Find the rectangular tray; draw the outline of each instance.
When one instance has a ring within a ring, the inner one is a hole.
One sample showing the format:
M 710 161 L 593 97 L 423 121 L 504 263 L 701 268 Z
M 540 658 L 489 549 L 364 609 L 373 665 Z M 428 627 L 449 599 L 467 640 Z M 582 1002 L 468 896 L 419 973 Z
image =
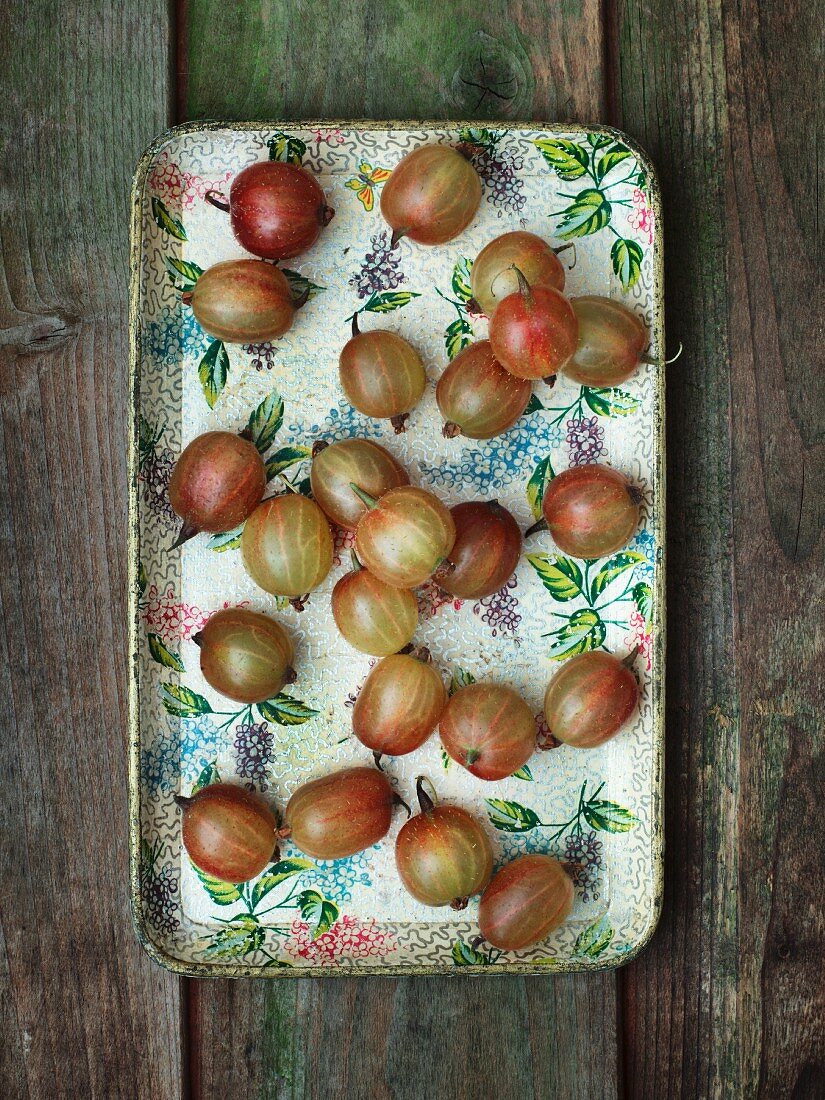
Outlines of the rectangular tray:
M 132 672 L 130 696 L 131 887 L 135 927 L 149 954 L 173 971 L 200 976 L 538 972 L 600 969 L 633 959 L 653 933 L 661 904 L 664 669 L 664 456 L 662 250 L 658 189 L 651 161 L 626 135 L 610 129 L 540 124 L 307 122 L 301 123 L 186 123 L 160 136 L 145 153 L 135 175 L 132 210 L 130 571 Z M 182 850 L 174 796 L 217 777 L 253 785 L 279 807 L 306 777 L 371 757 L 351 735 L 350 704 L 371 663 L 338 636 L 329 611 L 330 589 L 347 566 L 349 540 L 338 535 L 334 570 L 301 613 L 260 591 L 245 574 L 233 539 L 202 536 L 171 553 L 176 522 L 165 496 L 170 469 L 185 443 L 208 428 L 241 429 L 255 410 L 277 433 L 266 455 L 300 486 L 312 442 L 360 435 L 380 440 L 407 465 L 414 482 L 431 488 L 447 502 L 496 497 L 527 527 L 546 478 L 588 454 L 628 472 L 644 490 L 644 524 L 625 553 L 595 563 L 559 564 L 548 534 L 531 537 L 514 580 L 494 598 L 456 603 L 429 585 L 422 590 L 418 642 L 427 644 L 447 679 L 494 678 L 513 684 L 540 716 L 544 688 L 560 657 L 598 645 L 623 654 L 638 644 L 642 707 L 629 728 L 599 750 L 556 747 L 534 755 L 525 774 L 488 785 L 444 759 L 437 735 L 413 755 L 388 762 L 387 770 L 409 801 L 417 774 L 429 775 L 442 798 L 465 806 L 486 822 L 498 862 L 527 851 L 548 851 L 579 865 L 574 911 L 567 922 L 536 948 L 504 955 L 477 941 L 477 898 L 462 912 L 422 907 L 401 889 L 392 860 L 400 814 L 383 844 L 347 860 L 306 866 L 287 844 L 278 873 L 242 890 L 200 878 Z M 651 361 L 618 390 L 586 390 L 566 380 L 534 387 L 540 403 L 503 436 L 484 442 L 443 438 L 432 385 L 461 343 L 486 335 L 486 321 L 468 311 L 470 261 L 492 237 L 522 227 L 569 248 L 566 292 L 610 295 L 630 305 L 649 326 Z M 314 248 L 288 265 L 292 281 L 313 291 L 292 330 L 272 347 L 225 347 L 205 336 L 180 296 L 204 267 L 242 254 L 224 214 L 203 200 L 209 188 L 225 192 L 238 169 L 269 156 L 300 160 L 318 177 L 337 215 Z M 378 201 L 383 170 L 426 141 L 464 145 L 484 179 L 484 198 L 470 229 L 445 246 L 426 248 L 405 241 L 391 253 Z M 215 609 L 237 603 L 279 615 L 296 637 L 300 677 L 266 714 L 237 712 L 203 681 L 192 635 Z M 404 435 L 356 413 L 339 392 L 337 357 L 357 308 L 365 328 L 384 323 L 410 339 L 423 354 L 431 382 Z

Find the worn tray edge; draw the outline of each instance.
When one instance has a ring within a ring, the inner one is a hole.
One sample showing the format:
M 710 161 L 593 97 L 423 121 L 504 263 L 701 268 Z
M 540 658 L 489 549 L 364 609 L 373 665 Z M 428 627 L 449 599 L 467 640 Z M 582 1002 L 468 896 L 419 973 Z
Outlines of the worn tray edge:
M 310 128 L 321 125 L 384 130 L 389 128 L 417 130 L 489 126 L 492 120 L 259 120 L 200 120 L 181 123 L 158 134 L 140 156 L 132 182 L 130 198 L 129 366 L 128 523 L 127 565 L 129 638 L 128 731 L 128 776 L 130 904 L 135 935 L 148 955 L 163 968 L 185 977 L 264 978 L 442 975 L 512 974 L 520 975 L 616 970 L 637 958 L 653 937 L 662 912 L 664 875 L 664 748 L 665 726 L 667 517 L 666 513 L 664 260 L 661 194 L 656 168 L 649 154 L 629 135 L 611 125 L 539 121 L 495 122 L 501 131 L 545 129 L 557 133 L 591 132 L 607 134 L 627 145 L 646 172 L 649 182 L 650 200 L 658 228 L 653 259 L 654 329 L 658 351 L 655 425 L 657 497 L 660 502 L 659 523 L 662 557 L 655 581 L 654 622 L 654 652 L 659 674 L 652 682 L 654 726 L 653 803 L 651 813 L 651 852 L 653 863 L 653 903 L 643 932 L 623 954 L 604 961 L 564 961 L 552 967 L 530 963 L 507 963 L 493 967 L 417 966 L 266 968 L 191 962 L 171 954 L 153 940 L 144 915 L 140 878 L 140 690 L 138 669 L 140 630 L 138 578 L 139 570 L 138 445 L 140 394 L 139 312 L 140 294 L 141 203 L 148 174 L 158 153 L 177 137 L 199 131 Z

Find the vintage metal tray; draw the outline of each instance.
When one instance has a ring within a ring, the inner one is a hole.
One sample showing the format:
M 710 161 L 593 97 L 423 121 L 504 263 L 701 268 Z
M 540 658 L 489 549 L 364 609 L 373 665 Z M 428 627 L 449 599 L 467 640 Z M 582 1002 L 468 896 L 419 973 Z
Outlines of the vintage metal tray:
M 627 962 L 643 947 L 655 927 L 661 901 L 664 678 L 664 495 L 662 249 L 658 190 L 651 162 L 625 134 L 598 126 L 340 122 L 281 124 L 192 123 L 159 136 L 139 163 L 133 189 L 131 301 L 133 424 L 130 502 L 131 669 L 130 764 L 132 897 L 138 935 L 154 959 L 180 973 L 221 976 L 590 971 Z M 336 538 L 336 567 L 302 613 L 280 604 L 247 579 L 233 538 L 203 536 L 171 552 L 176 522 L 165 497 L 169 472 L 184 443 L 207 428 L 241 429 L 252 417 L 270 466 L 303 487 L 312 442 L 358 435 L 379 439 L 448 504 L 475 498 L 500 499 L 526 528 L 532 521 L 546 478 L 574 463 L 598 459 L 630 473 L 644 491 L 644 523 L 625 553 L 585 564 L 558 557 L 547 534 L 532 537 L 514 579 L 494 598 L 458 603 L 430 586 L 421 590 L 418 641 L 429 646 L 446 679 L 495 678 L 516 685 L 539 716 L 546 681 L 563 656 L 600 645 L 623 654 L 638 644 L 643 703 L 631 727 L 598 751 L 548 747 L 514 778 L 488 785 L 443 758 L 437 735 L 416 753 L 387 765 L 408 800 L 418 773 L 429 775 L 441 797 L 472 809 L 487 825 L 499 862 L 528 851 L 551 851 L 577 865 L 575 908 L 569 921 L 535 949 L 505 955 L 477 942 L 476 901 L 463 912 L 427 909 L 402 892 L 393 867 L 393 841 L 403 813 L 384 843 L 345 861 L 310 864 L 286 844 L 279 865 L 243 890 L 199 877 L 183 851 L 173 795 L 218 777 L 252 786 L 280 807 L 302 779 L 370 756 L 350 734 L 350 704 L 371 663 L 338 637 L 329 610 L 330 588 L 347 567 L 348 539 Z M 432 383 L 462 344 L 486 334 L 486 320 L 468 309 L 470 263 L 488 239 L 519 226 L 564 245 L 568 292 L 609 294 L 631 306 L 649 325 L 651 363 L 618 390 L 588 390 L 561 379 L 553 389 L 537 383 L 534 403 L 514 429 L 488 442 L 443 439 L 431 384 L 405 435 L 356 413 L 340 395 L 336 360 L 356 309 L 365 329 L 380 323 L 398 330 L 422 351 Z M 291 332 L 272 346 L 223 346 L 203 334 L 181 296 L 203 267 L 241 254 L 225 215 L 203 200 L 208 189 L 225 190 L 239 168 L 269 156 L 299 160 L 319 178 L 337 215 L 316 246 L 289 266 L 292 280 L 312 293 Z M 403 153 L 427 141 L 464 145 L 484 180 L 484 198 L 471 228 L 444 247 L 424 248 L 404 241 L 392 252 L 378 203 L 382 183 Z M 277 613 L 295 634 L 300 664 L 298 681 L 263 710 L 233 707 L 204 683 L 191 635 L 213 611 L 229 603 Z

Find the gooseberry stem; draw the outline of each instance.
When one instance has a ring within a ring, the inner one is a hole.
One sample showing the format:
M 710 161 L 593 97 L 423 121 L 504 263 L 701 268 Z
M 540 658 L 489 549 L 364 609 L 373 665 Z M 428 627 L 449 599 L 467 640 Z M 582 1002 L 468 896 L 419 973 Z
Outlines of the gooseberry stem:
M 248 425 L 238 432 L 238 437 L 247 441 L 252 442 L 253 437 L 252 432 Z
M 437 802 L 437 796 L 433 785 L 429 778 L 423 775 L 419 775 L 416 780 L 416 791 L 421 813 L 431 813 L 434 809 Z M 429 786 L 431 794 L 424 789 L 425 784 Z
M 314 458 L 330 445 L 328 441 L 324 440 L 316 440 L 312 447 L 311 457 Z
M 635 660 L 639 653 L 641 648 L 639 645 L 636 645 L 632 651 L 624 658 L 622 659 L 622 663 L 626 668 L 631 669 Z
M 293 307 L 297 310 L 304 306 L 309 300 L 311 292 L 311 288 L 307 287 L 299 296 L 293 299 Z
M 188 291 L 181 294 L 181 300 L 184 305 L 190 305 L 193 298 L 193 291 Z
M 480 756 L 480 752 L 476 747 L 468 748 L 465 754 L 465 766 L 469 767 L 470 766 L 477 761 Z
M 524 300 L 530 305 L 533 301 L 533 297 L 530 286 L 526 278 L 520 269 L 515 264 L 511 264 L 511 268 L 516 274 L 519 286 L 519 292 Z
M 367 507 L 372 510 L 377 506 L 377 499 L 371 496 L 354 483 L 350 482 L 350 487 Z
M 351 557 L 352 571 L 357 572 L 362 571 L 363 567 L 354 550 L 351 550 Z
M 546 520 L 543 517 L 525 531 L 525 538 L 529 537 L 534 534 L 548 529 Z
M 177 537 L 169 549 L 174 550 L 200 533 L 199 529 L 190 523 L 184 522 Z
M 456 898 L 450 902 L 450 908 L 456 911 L 462 911 L 467 907 L 469 900 L 469 896 Z
M 206 201 L 221 211 L 228 213 L 230 210 L 230 204 L 225 199 L 221 193 L 213 189 L 206 192 L 204 197 Z
M 542 381 L 547 385 L 552 388 L 554 386 L 557 379 L 557 374 L 552 374 L 547 376 L 543 377 Z
M 461 434 L 461 429 L 459 425 L 453 421 L 447 421 L 443 426 L 442 433 L 445 438 L 451 439 Z
M 573 248 L 573 263 L 569 266 L 568 270 L 572 270 L 576 266 L 577 260 L 577 251 L 575 243 L 571 241 L 562 246 L 552 249 L 557 256 L 569 249 Z
M 360 328 L 358 322 L 358 311 L 352 315 L 351 333 L 353 338 L 357 337 L 360 333 Z
M 191 635 L 191 641 L 195 643 L 198 647 L 202 647 L 203 635 L 203 631 L 199 631 Z
M 407 227 L 403 227 L 394 229 L 391 236 L 390 249 L 394 249 L 402 237 L 406 235 L 408 231 Z
M 184 810 L 192 803 L 192 798 L 178 794 L 174 794 L 173 800 L 180 809 Z
M 319 220 L 322 226 L 327 226 L 331 221 L 335 215 L 335 209 L 325 204 L 320 207 L 319 214 Z
M 396 414 L 390 418 L 390 422 L 393 427 L 396 434 L 403 434 L 406 430 L 406 422 L 409 418 L 409 413 L 403 413 L 401 414 Z

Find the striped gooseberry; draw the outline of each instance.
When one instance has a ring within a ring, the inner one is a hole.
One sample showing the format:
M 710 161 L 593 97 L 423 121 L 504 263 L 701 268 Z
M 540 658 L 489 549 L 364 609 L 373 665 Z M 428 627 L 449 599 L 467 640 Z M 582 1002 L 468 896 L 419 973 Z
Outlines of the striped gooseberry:
M 385 583 L 402 588 L 412 588 L 425 582 L 448 554 L 455 540 L 455 526 L 450 512 L 440 500 L 427 490 L 408 485 L 389 490 L 376 501 L 353 483 L 353 489 L 367 506 L 367 510 L 359 521 L 356 531 L 356 550 L 363 565 Z
M 405 755 L 420 747 L 435 729 L 447 700 L 446 692 L 440 675 L 431 664 L 428 650 L 418 650 L 411 654 L 397 653 L 386 657 L 373 668 L 361 688 L 353 708 L 352 718 L 353 732 L 364 745 L 375 753 L 396 756 Z
M 460 352 L 443 373 L 436 386 L 436 398 L 439 409 L 445 420 L 443 433 L 448 439 L 460 434 L 472 439 L 487 439 L 502 433 L 515 424 L 529 403 L 532 387 L 529 380 L 516 377 L 498 363 L 489 340 L 474 342 Z
M 519 561 L 522 545 L 521 531 L 511 513 L 495 500 L 464 502 L 450 509 L 456 528 L 456 539 L 445 561 L 436 571 L 433 578 L 447 593 L 462 599 L 479 599 L 498 591 L 511 577 Z
M 536 748 L 537 729 L 532 711 L 520 695 L 511 688 L 501 684 L 478 682 L 461 688 L 449 699 L 440 719 L 439 729 L 442 742 L 448 755 L 477 777 L 488 781 L 499 780 L 511 775 L 525 764 Z
M 554 477 L 545 490 L 542 501 L 543 519 L 528 530 L 528 535 L 537 530 L 548 530 L 558 548 L 573 557 L 583 559 L 594 559 L 616 552 L 627 545 L 639 525 L 641 492 L 622 472 L 601 464 L 587 464 L 566 470 Z
M 173 468 L 169 484 L 169 500 L 172 508 L 183 521 L 182 529 L 173 546 L 178 546 L 201 531 L 216 533 L 230 531 L 244 521 L 260 502 L 266 487 L 266 474 L 263 461 L 256 447 L 246 438 L 232 432 L 211 431 L 199 435 L 187 445 Z
M 410 591 L 386 583 L 364 568 L 353 554 L 353 569 L 338 580 L 332 592 L 331 604 L 333 617 L 340 632 L 347 642 L 359 651 L 375 656 L 386 656 L 396 653 L 411 641 L 418 622 L 418 606 L 414 595 Z
M 491 318 L 501 300 L 518 290 L 518 282 L 514 267 L 520 270 L 531 287 L 546 287 L 562 292 L 565 284 L 565 270 L 552 247 L 543 239 L 535 234 L 520 230 L 506 233 L 489 242 L 476 257 L 471 270 L 471 288 L 473 297 L 485 314 Z
M 241 608 L 226 608 L 211 615 L 202 630 L 192 635 L 192 639 L 200 648 L 200 667 L 206 681 L 218 692 L 236 702 L 254 704 L 272 698 L 288 683 L 295 681 L 296 674 L 293 666 L 294 650 L 291 638 L 282 625 L 267 615 Z
M 251 578 L 267 592 L 293 599 L 303 597 L 323 581 L 331 569 L 333 557 L 333 542 L 327 518 L 315 502 L 298 493 L 290 492 L 270 498 L 261 503 L 247 520 L 241 538 L 241 551 L 244 567 Z
M 592 748 L 602 744 L 614 736 L 627 724 L 639 701 L 639 685 L 632 671 L 636 650 L 623 660 L 601 649 L 576 655 L 564 662 L 547 685 L 544 702 L 544 714 L 550 733 L 560 741 L 577 748 Z
M 372 418 L 389 419 L 396 433 L 403 432 L 410 412 L 419 403 L 426 384 L 426 375 L 420 355 L 404 338 L 391 331 L 382 329 L 360 332 L 356 313 L 352 318 L 352 338 L 344 345 L 339 358 L 339 377 L 346 397 L 358 411 Z
M 569 300 L 578 321 L 578 343 L 574 353 L 561 370 L 565 376 L 582 385 L 597 387 L 613 387 L 625 381 L 634 373 L 642 359 L 642 353 L 648 342 L 647 330 L 640 317 L 621 303 L 605 297 L 595 296 L 583 296 Z
M 483 894 L 479 906 L 479 927 L 482 937 L 493 946 L 505 951 L 517 951 L 539 943 L 566 920 L 572 910 L 574 895 L 572 878 L 559 861 L 548 855 L 536 853 L 521 856 L 503 866 L 493 877 Z
M 370 439 L 350 438 L 330 444 L 320 440 L 314 445 L 310 479 L 313 496 L 328 518 L 341 527 L 353 530 L 366 510 L 366 505 L 350 488 L 354 481 L 371 497 L 377 498 L 390 489 L 409 483 L 409 477 L 403 466 L 382 446 Z
M 396 166 L 382 191 L 380 207 L 382 214 L 392 229 L 392 246 L 403 236 L 424 245 L 442 244 L 454 238 L 468 226 L 477 211 L 483 193 L 480 177 L 468 159 L 450 146 L 433 144 L 423 146 L 407 154 Z
M 493 864 L 493 853 L 489 838 L 478 820 L 461 807 L 436 803 L 424 788 L 424 777 L 418 777 L 417 786 L 420 813 L 410 818 L 401 828 L 396 839 L 395 854 L 396 864 L 403 886 L 417 900 L 428 906 L 450 906 L 458 911 L 466 908 L 469 898 L 483 890 L 490 880 Z
M 255 878 L 276 855 L 277 823 L 275 816 L 261 797 L 235 784 L 216 783 L 204 787 L 190 797 L 175 796 L 175 800 L 182 811 L 182 835 L 184 847 L 195 866 L 208 875 L 225 882 L 240 883 Z
M 516 269 L 519 288 L 516 293 L 510 294 L 499 303 L 490 321 L 489 336 L 495 356 L 506 369 L 520 378 L 541 379 L 551 382 L 576 350 L 578 335 L 578 322 L 568 299 L 558 291 L 546 286 L 531 287 L 520 270 Z
M 394 806 L 398 800 L 386 775 L 375 767 L 350 767 L 308 782 L 299 787 L 290 798 L 284 816 L 284 826 L 280 831 L 280 836 L 287 836 L 299 850 L 315 859 L 330 860 L 342 859 L 365 849 L 380 841 L 389 830 Z
M 208 269 L 198 278 L 192 291 L 183 295 L 183 301 L 189 303 L 199 324 L 210 335 L 227 343 L 256 343 L 276 339 L 288 331 L 293 323 L 295 312 L 305 299 L 293 299 L 290 285 L 283 273 L 272 264 L 253 259 L 221 261 Z

